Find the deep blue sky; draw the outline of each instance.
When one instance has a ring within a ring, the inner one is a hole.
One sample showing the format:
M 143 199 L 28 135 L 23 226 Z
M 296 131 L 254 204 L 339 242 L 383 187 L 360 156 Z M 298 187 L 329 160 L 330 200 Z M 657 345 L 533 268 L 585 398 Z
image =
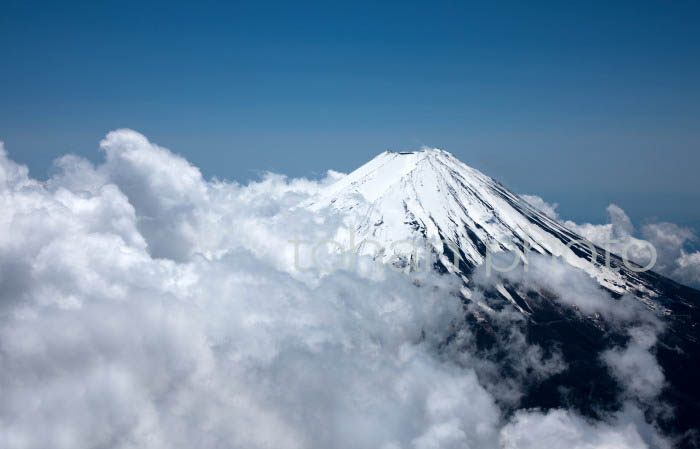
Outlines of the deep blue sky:
M 700 227 L 700 1 L 666 1 L 422 3 L 246 3 L 181 5 L 172 3 L 76 2 L 48 4 L 2 0 L 0 4 L 0 136 L 15 160 L 28 164 L 34 177 L 44 178 L 53 158 L 70 151 L 99 161 L 98 141 L 109 130 L 126 126 L 183 155 L 209 176 L 247 181 L 264 169 L 313 178 L 329 168 L 350 171 L 386 148 L 404 149 L 429 145 L 443 148 L 521 193 L 534 193 L 561 204 L 560 211 L 569 218 L 601 221 L 608 202 L 617 201 L 637 221 L 649 216 Z

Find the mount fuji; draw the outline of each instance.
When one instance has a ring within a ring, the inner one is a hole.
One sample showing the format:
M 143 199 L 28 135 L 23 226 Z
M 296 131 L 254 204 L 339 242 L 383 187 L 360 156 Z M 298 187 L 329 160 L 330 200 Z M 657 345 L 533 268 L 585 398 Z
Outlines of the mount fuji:
M 271 174 L 245 185 L 203 177 L 197 166 L 131 130 L 116 130 L 100 142 L 106 158 L 99 166 L 72 154 L 62 157 L 48 180 L 31 179 L 28 168 L 13 161 L 0 142 L 0 200 L 2 204 L 0 254 L 0 447 L 107 447 L 384 448 L 458 448 L 523 449 L 540 447 L 682 449 L 699 447 L 700 386 L 700 293 L 645 268 L 641 252 L 615 254 L 582 238 L 573 226 L 544 213 L 498 182 L 440 150 L 385 152 L 350 174 L 331 172 L 319 181 Z M 629 243 L 643 244 L 628 233 Z
M 664 430 L 679 437 L 679 447 L 691 447 L 697 443 L 696 423 L 700 412 L 700 388 L 695 380 L 700 373 L 700 292 L 673 281 L 595 245 L 543 213 L 503 185 L 442 150 L 428 149 L 420 151 L 384 152 L 328 187 L 304 206 L 315 211 L 325 209 L 356 217 L 351 229 L 358 242 L 374 242 L 360 248 L 359 252 L 401 267 L 418 267 L 416 252 L 405 254 L 393 242 L 434 242 L 433 269 L 457 279 L 465 313 L 463 325 L 469 327 L 476 339 L 465 344 L 470 350 L 498 358 L 503 346 L 512 343 L 513 327 L 519 328 L 527 342 L 542 347 L 544 357 L 559 358 L 563 367 L 545 376 L 520 376 L 519 381 L 528 384 L 527 393 L 515 401 L 518 407 L 548 408 L 571 405 L 593 418 L 620 407 L 634 394 L 625 391 L 604 359 L 614 346 L 634 344 L 635 328 L 654 327 L 650 343 L 641 345 L 658 360 L 664 383 L 653 401 L 646 398 L 647 414 L 654 415 Z M 518 361 L 502 356 L 496 369 L 484 369 L 481 375 L 502 378 L 504 383 L 515 380 Z M 520 263 L 515 275 L 499 272 L 484 282 L 484 268 L 500 257 L 498 266 L 508 266 L 513 261 Z M 631 356 L 625 359 L 626 376 L 638 377 L 639 384 L 647 382 L 645 368 Z M 531 260 L 542 260 L 546 257 L 565 264 L 568 268 L 528 270 Z M 597 296 L 598 306 L 589 308 L 581 296 Z M 583 279 L 596 287 L 582 293 L 577 286 Z M 551 288 L 547 282 L 538 282 L 537 275 L 555 280 L 559 288 Z M 614 318 L 627 314 L 627 321 Z

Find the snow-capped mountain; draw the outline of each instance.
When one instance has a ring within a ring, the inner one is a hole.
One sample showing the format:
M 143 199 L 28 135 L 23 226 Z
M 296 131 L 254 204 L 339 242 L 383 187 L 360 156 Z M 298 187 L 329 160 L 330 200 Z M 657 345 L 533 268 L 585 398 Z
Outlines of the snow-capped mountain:
M 619 387 L 600 357 L 613 346 L 630 339 L 628 333 L 640 322 L 601 319 L 597 309 L 587 309 L 568 297 L 579 295 L 573 285 L 569 293 L 567 279 L 559 279 L 559 290 L 555 292 L 504 276 L 495 278 L 490 286 L 476 285 L 474 277 L 491 255 L 508 252 L 512 259 L 527 263 L 528 253 L 552 256 L 567 263 L 578 273 L 594 280 L 610 310 L 623 310 L 626 301 L 641 303 L 663 330 L 653 350 L 660 363 L 665 382 L 662 396 L 674 411 L 674 418 L 666 422 L 673 432 L 687 432 L 700 412 L 700 388 L 688 380 L 687 372 L 699 372 L 700 348 L 697 324 L 700 320 L 700 292 L 677 283 L 606 252 L 543 213 L 495 180 L 461 162 L 448 152 L 435 148 L 421 151 L 385 152 L 331 185 L 305 206 L 313 210 L 329 209 L 348 217 L 357 241 L 374 241 L 385 250 L 379 254 L 374 244 L 360 250 L 387 263 L 420 264 L 415 255 L 391 243 L 431 241 L 437 255 L 430 263 L 440 271 L 458 277 L 463 285 L 460 292 L 465 304 L 465 325 L 471 326 L 477 350 L 497 354 L 504 344 L 511 344 L 513 322 L 499 317 L 497 310 L 516 309 L 524 319 L 523 331 L 526 340 L 543 348 L 546 353 L 559 353 L 567 367 L 566 371 L 541 381 L 524 380 L 533 383 L 519 405 L 531 407 L 550 407 L 574 404 L 594 417 L 601 410 L 615 408 Z M 644 370 L 631 355 L 626 369 L 639 373 L 643 384 Z M 508 377 L 509 366 L 520 361 L 502 360 L 498 376 Z
M 437 241 L 438 263 L 443 269 L 459 276 L 468 284 L 471 270 L 485 261 L 488 252 L 494 253 L 513 251 L 525 264 L 527 251 L 558 257 L 593 276 L 600 285 L 617 294 L 632 292 L 653 308 L 663 308 L 662 303 L 645 300 L 661 295 L 645 277 L 626 267 L 618 256 L 610 255 L 606 265 L 606 250 L 597 247 L 538 210 L 495 180 L 461 162 L 449 152 L 437 149 L 427 149 L 422 151 L 384 152 L 332 185 L 311 206 L 312 210 L 331 206 L 341 212 L 353 212 L 361 219 L 353 225 L 357 241 L 378 241 L 385 249 L 385 261 L 394 260 L 403 249 L 391 243 L 405 241 Z M 362 248 L 367 254 L 377 249 L 373 247 Z M 591 256 L 593 248 L 596 252 L 594 261 Z
M 0 199 L 4 206 L 0 221 L 5 238 L 0 240 L 0 447 L 115 447 L 159 447 L 400 448 L 510 448 L 555 447 L 679 449 L 698 447 L 697 418 L 700 414 L 699 293 L 650 272 L 618 271 L 587 259 L 588 243 L 542 214 L 498 183 L 440 151 L 385 153 L 351 175 L 331 174 L 319 182 L 273 175 L 247 186 L 204 178 L 196 167 L 132 130 L 111 132 L 102 143 L 107 159 L 98 167 L 75 156 L 64 156 L 48 181 L 35 180 L 0 147 Z M 433 239 L 434 257 L 418 272 L 393 242 Z M 390 252 L 383 255 L 371 244 L 359 260 L 338 249 L 352 237 L 374 241 Z M 531 246 L 527 268 L 521 263 L 511 271 L 488 274 L 489 261 L 522 260 Z M 316 264 L 316 249 L 333 258 Z

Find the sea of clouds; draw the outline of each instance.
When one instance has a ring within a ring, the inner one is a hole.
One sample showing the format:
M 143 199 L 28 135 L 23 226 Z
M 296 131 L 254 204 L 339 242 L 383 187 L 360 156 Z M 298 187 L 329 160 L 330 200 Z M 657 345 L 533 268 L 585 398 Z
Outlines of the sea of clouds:
M 654 403 L 665 378 L 652 353 L 660 324 L 631 301 L 629 307 L 611 308 L 595 282 L 582 273 L 562 265 L 556 272 L 533 259 L 530 270 L 506 274 L 557 291 L 575 292 L 565 296 L 579 308 L 618 323 L 633 322 L 628 343 L 600 355 L 625 388 L 624 408 L 595 422 L 569 410 L 520 410 L 512 416 L 503 412 L 497 376 L 483 376 L 488 362 L 444 344 L 453 335 L 468 341 L 468 330 L 461 327 L 465 313 L 452 278 L 428 273 L 419 279 L 389 270 L 381 272 L 295 270 L 291 240 L 302 237 L 311 241 L 332 237 L 343 224 L 343 216 L 296 207 L 343 175 L 332 171 L 319 182 L 270 174 L 246 185 L 202 178 L 200 171 L 183 158 L 127 129 L 110 132 L 100 144 L 105 161 L 97 166 L 70 154 L 57 160 L 53 174 L 46 182 L 33 179 L 0 148 L 0 448 L 331 448 L 412 449 L 565 447 L 571 449 L 668 447 L 671 443 L 640 410 Z M 698 279 L 698 254 L 663 257 L 665 270 L 680 279 Z M 545 359 L 522 338 L 513 340 L 514 357 L 527 357 L 543 376 L 561 369 L 556 359 Z M 645 236 L 659 235 L 672 249 L 685 234 L 662 224 L 643 230 Z M 597 233 L 620 232 L 620 223 L 600 226 L 583 225 L 575 229 L 594 241 Z

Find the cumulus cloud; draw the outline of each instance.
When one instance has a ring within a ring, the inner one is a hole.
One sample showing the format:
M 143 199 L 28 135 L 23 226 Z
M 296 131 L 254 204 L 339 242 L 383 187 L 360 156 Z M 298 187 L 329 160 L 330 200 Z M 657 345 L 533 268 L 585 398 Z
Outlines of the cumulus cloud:
M 520 195 L 529 203 L 551 218 L 560 221 L 570 229 L 599 246 L 619 255 L 626 253 L 629 259 L 644 266 L 651 262 L 652 254 L 647 243 L 653 245 L 656 258 L 652 270 L 665 275 L 679 282 L 695 287 L 700 287 L 700 251 L 689 251 L 689 245 L 698 241 L 698 237 L 692 229 L 686 228 L 667 222 L 645 223 L 638 232 L 623 209 L 613 203 L 607 207 L 608 223 L 601 224 L 579 223 L 569 220 L 562 220 L 556 212 L 557 204 L 548 203 L 540 197 L 532 195 Z
M 633 322 L 637 321 L 654 323 L 658 320 L 638 300 L 626 295 L 618 299 L 612 298 L 590 275 L 572 266 L 562 259 L 532 253 L 528 255 L 527 264 L 521 264 L 513 269 L 495 275 L 484 266 L 479 266 L 474 275 L 474 281 L 477 286 L 488 288 L 496 282 L 505 282 L 517 286 L 525 292 L 529 290 L 547 292 L 560 303 L 576 309 L 586 316 L 600 315 L 613 324 Z M 507 253 L 495 254 L 493 258 L 495 266 L 507 266 L 512 260 L 512 255 Z
M 558 207 L 558 203 L 548 203 L 542 198 L 538 196 L 534 195 L 530 195 L 522 194 L 521 197 L 531 205 L 542 212 L 548 217 L 556 221 L 559 217 L 558 213 L 556 210 Z
M 97 166 L 72 155 L 57 160 L 53 176 L 44 183 L 30 178 L 26 167 L 14 163 L 0 144 L 0 208 L 0 376 L 0 446 L 8 448 L 95 447 L 380 448 L 530 447 L 523 430 L 530 427 L 555 448 L 579 438 L 586 447 L 645 447 L 658 437 L 641 421 L 631 424 L 620 414 L 606 423 L 589 423 L 571 411 L 522 411 L 509 421 L 475 372 L 476 361 L 445 356 L 439 350 L 465 316 L 451 279 L 427 273 L 420 280 L 388 270 L 371 276 L 345 271 L 294 270 L 293 238 L 317 241 L 335 236 L 344 218 L 321 211 L 316 214 L 297 206 L 343 175 L 332 171 L 319 182 L 272 175 L 246 185 L 204 179 L 197 167 L 132 130 L 110 132 L 101 144 L 106 160 Z M 622 354 L 616 366 L 622 377 L 638 358 Z M 530 359 L 542 362 L 542 356 L 522 342 Z
M 676 260 L 677 266 L 672 269 L 671 274 L 672 277 L 693 286 L 700 287 L 700 250 L 692 253 L 687 253 L 683 250 L 681 250 L 681 255 Z
M 529 411 L 520 410 L 500 432 L 501 447 L 516 447 L 521 448 L 550 446 L 597 447 L 671 447 L 670 441 L 660 436 L 656 429 L 657 423 L 674 420 L 674 409 L 662 399 L 661 395 L 667 385 L 664 371 L 656 356 L 658 338 L 666 328 L 656 314 L 630 295 L 615 298 L 601 288 L 594 279 L 560 259 L 531 254 L 527 268 L 523 266 L 504 273 L 488 274 L 483 266 L 477 270 L 475 279 L 476 289 L 488 289 L 498 282 L 516 288 L 521 300 L 526 303 L 531 300 L 528 291 L 535 291 L 564 307 L 571 307 L 583 316 L 594 321 L 601 329 L 628 336 L 627 340 L 619 341 L 600 353 L 599 357 L 619 386 L 618 400 L 626 401 L 623 411 L 603 422 L 591 421 L 567 410 Z M 533 367 L 556 368 L 547 374 L 555 374 L 566 369 L 565 359 L 558 358 L 556 352 L 551 359 L 541 358 L 533 363 Z M 535 345 L 526 345 L 516 350 L 524 360 Z M 503 392 L 490 390 L 499 400 L 503 400 Z M 495 263 L 504 265 L 511 256 L 502 255 L 505 261 Z M 522 391 L 520 386 L 516 385 L 515 391 Z
M 614 419 L 614 424 L 590 422 L 560 410 L 552 410 L 548 412 L 532 411 L 516 413 L 514 419 L 501 432 L 501 444 L 504 449 L 521 449 L 555 447 L 563 447 L 575 449 L 604 448 L 614 448 L 618 449 L 655 447 L 660 448 L 667 448 L 671 445 L 665 440 L 653 436 L 655 430 L 644 422 L 643 417 L 633 408 L 629 407 Z M 646 441 L 643 436 L 647 437 Z
M 659 395 L 664 385 L 665 379 L 663 372 L 651 350 L 655 346 L 657 330 L 643 327 L 636 327 L 629 330 L 630 338 L 628 345 L 623 348 L 614 348 L 603 353 L 601 357 L 607 363 L 614 374 L 625 387 L 628 394 L 644 401 L 651 401 Z

